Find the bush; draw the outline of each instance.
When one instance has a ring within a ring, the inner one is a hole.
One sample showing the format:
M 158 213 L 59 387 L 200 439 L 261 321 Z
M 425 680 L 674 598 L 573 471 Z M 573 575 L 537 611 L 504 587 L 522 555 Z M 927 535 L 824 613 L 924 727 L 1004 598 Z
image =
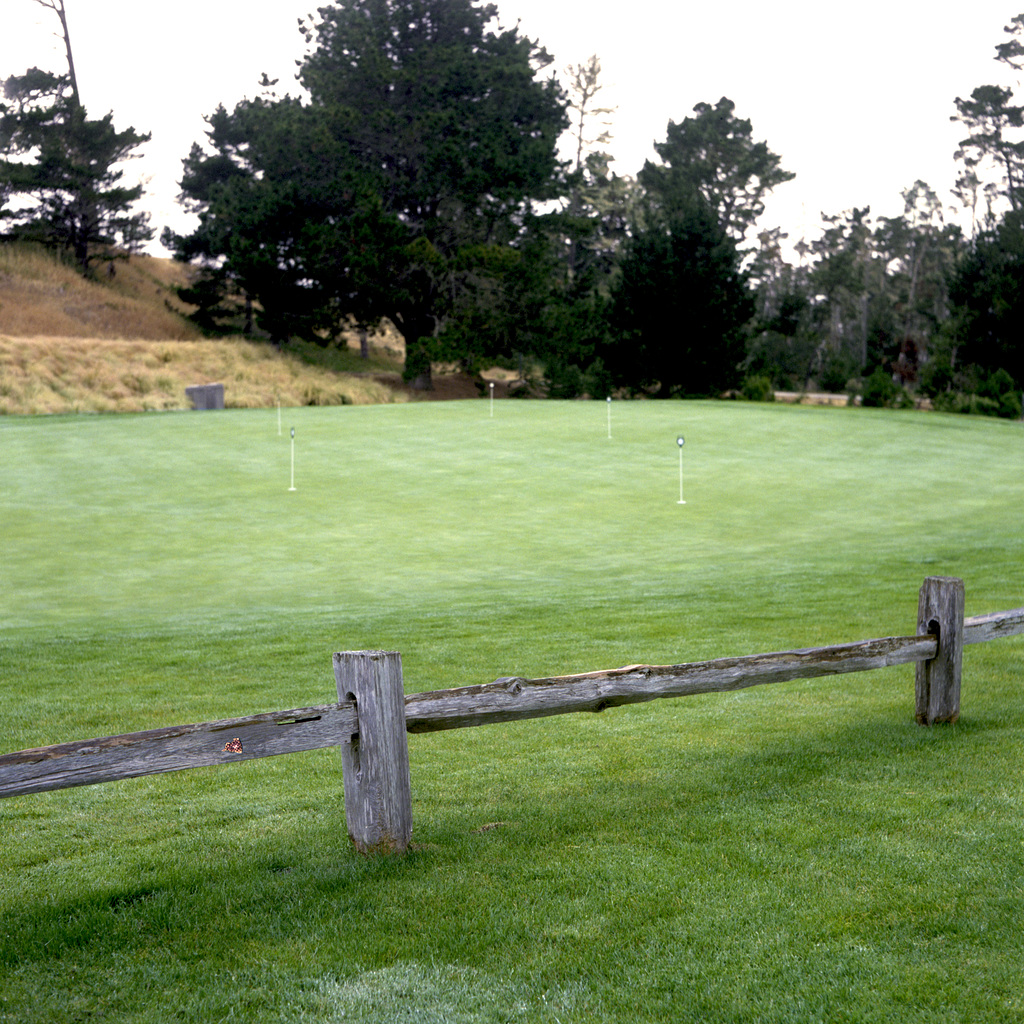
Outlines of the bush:
M 992 399 L 983 397 L 973 393 L 953 392 L 945 392 L 933 399 L 933 408 L 937 411 L 973 415 L 979 415 L 998 416 L 1000 407 L 999 403 Z
M 585 392 L 593 399 L 605 399 L 611 396 L 614 389 L 614 383 L 611 374 L 605 366 L 602 360 L 598 356 L 584 373 L 583 384 Z
M 577 366 L 569 364 L 560 359 L 556 358 L 548 362 L 544 378 L 548 397 L 554 399 L 571 399 L 579 397 L 583 393 L 584 387 L 583 374 Z
M 1024 407 L 1022 407 L 1022 397 L 1020 392 L 1016 391 L 1003 392 L 999 399 L 999 409 L 998 416 L 1009 419 L 1024 418 Z
M 959 390 L 946 390 L 933 397 L 933 408 L 940 411 L 977 415 L 997 416 L 1014 420 L 1022 415 L 1021 394 L 1015 387 L 1013 378 L 1002 368 L 986 376 L 977 366 L 969 367 L 954 378 L 952 383 L 959 386 Z
M 771 379 L 765 375 L 750 375 L 744 379 L 741 390 L 743 398 L 750 401 L 765 402 L 774 401 L 774 392 Z
M 1005 418 L 1014 419 L 1021 415 L 1021 392 L 1016 389 L 1014 380 L 1005 369 L 999 368 L 990 375 L 978 388 L 978 394 L 996 403 L 997 409 L 995 414 Z
M 547 397 L 555 399 L 570 399 L 585 396 L 595 399 L 604 399 L 610 396 L 613 390 L 613 381 L 611 375 L 600 358 L 595 359 L 584 371 L 574 364 L 569 363 L 558 357 L 548 361 L 543 379 L 546 386 Z
M 894 405 L 902 390 L 893 381 L 890 374 L 881 366 L 874 370 L 864 383 L 862 391 L 862 405 L 873 407 L 888 407 Z
M 922 394 L 933 399 L 945 392 L 950 390 L 954 381 L 954 372 L 948 356 L 940 355 L 930 360 L 921 367 L 919 379 L 919 389 Z
M 825 360 L 818 375 L 818 386 L 823 391 L 831 393 L 840 393 L 848 390 L 847 382 L 858 374 L 859 368 L 855 361 L 847 357 L 836 354 L 830 354 Z
M 407 346 L 406 360 L 402 376 L 405 383 L 411 383 L 418 378 L 429 374 L 431 367 L 431 355 L 423 341 L 418 346 Z
M 980 383 L 976 392 L 983 397 L 998 401 L 1002 395 L 1014 391 L 1014 380 L 1005 369 L 1000 368 L 996 370 Z

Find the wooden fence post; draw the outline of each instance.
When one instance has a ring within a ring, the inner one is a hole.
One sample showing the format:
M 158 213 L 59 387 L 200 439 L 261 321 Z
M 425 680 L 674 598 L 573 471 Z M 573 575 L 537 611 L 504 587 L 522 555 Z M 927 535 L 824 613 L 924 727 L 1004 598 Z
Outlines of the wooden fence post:
M 401 658 L 398 652 L 360 651 L 335 653 L 333 659 L 339 701 L 354 700 L 359 731 L 341 746 L 346 820 L 350 838 L 359 852 L 404 853 L 410 843 L 412 827 L 410 775 Z
M 916 720 L 921 725 L 956 722 L 959 714 L 965 602 L 963 579 L 948 577 L 926 577 L 920 591 L 917 630 L 918 634 L 932 634 L 938 637 L 937 653 L 933 659 L 917 663 L 915 676 Z

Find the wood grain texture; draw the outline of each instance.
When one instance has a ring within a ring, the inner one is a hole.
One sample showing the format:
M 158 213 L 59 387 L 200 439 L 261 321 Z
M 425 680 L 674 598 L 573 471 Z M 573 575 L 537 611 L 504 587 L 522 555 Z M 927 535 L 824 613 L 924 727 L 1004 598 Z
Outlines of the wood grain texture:
M 404 696 L 405 729 L 419 733 L 576 712 L 599 712 L 612 707 L 691 694 L 721 692 L 793 679 L 863 671 L 908 663 L 934 661 L 940 645 L 933 635 L 920 635 L 668 666 L 635 665 L 617 669 L 541 679 L 504 678 L 488 684 Z M 355 703 L 343 702 L 61 744 L 0 755 L 0 798 L 73 787 L 351 743 L 360 730 Z M 976 643 L 1024 633 L 1024 607 L 971 618 L 963 620 L 963 643 Z M 925 608 L 925 628 L 934 616 Z M 928 701 L 923 702 L 927 721 Z
M 25 750 L 0 756 L 0 798 L 92 784 L 339 745 L 358 728 L 355 707 L 350 703 L 330 704 L 191 725 L 178 726 Z M 232 749 L 236 739 L 241 750 Z
M 926 578 L 920 590 L 917 625 L 918 633 L 930 633 L 938 637 L 938 647 L 935 657 L 918 663 L 915 672 L 915 717 L 919 724 L 926 725 L 955 722 L 959 716 L 964 626 L 965 589 L 963 579 L 936 576 Z
M 1024 607 L 1012 610 L 999 612 L 967 618 L 964 622 L 963 644 L 969 644 L 983 642 L 1009 636 L 1024 634 Z
M 397 652 L 373 651 L 353 651 L 334 653 L 333 660 L 339 701 L 355 701 L 359 731 L 346 737 L 341 746 L 346 821 L 350 838 L 360 853 L 402 853 L 408 848 L 412 831 L 411 788 L 401 657 Z
M 665 698 L 731 690 L 788 680 L 863 671 L 934 658 L 937 646 L 934 636 L 915 636 L 878 639 L 831 647 L 804 649 L 668 666 L 639 665 L 584 674 L 535 679 L 505 678 L 486 685 L 414 694 L 406 696 L 406 721 L 409 732 L 426 732 L 575 712 L 600 712 L 607 708 Z

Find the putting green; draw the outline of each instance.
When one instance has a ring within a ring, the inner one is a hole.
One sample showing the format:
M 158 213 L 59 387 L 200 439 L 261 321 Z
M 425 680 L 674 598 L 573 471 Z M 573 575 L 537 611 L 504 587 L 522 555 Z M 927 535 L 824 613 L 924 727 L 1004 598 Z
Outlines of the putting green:
M 276 411 L 8 420 L 2 423 L 4 558 L 0 621 L 6 630 L 42 628 L 77 633 L 112 628 L 191 629 L 309 615 L 331 617 L 338 623 L 500 614 L 521 607 L 545 607 L 560 622 L 587 608 L 668 604 L 682 622 L 708 619 L 724 606 L 762 623 L 804 607 L 810 620 L 776 632 L 849 635 L 845 624 L 817 620 L 841 606 L 856 632 L 889 615 L 894 592 L 907 620 L 923 575 L 964 575 L 970 612 L 993 610 L 1024 594 L 1024 544 L 1019 524 L 1024 495 L 1024 431 L 1018 423 L 930 415 L 713 403 L 612 403 L 610 439 L 604 403 L 496 403 L 470 402 L 283 410 L 280 435 Z M 679 505 L 679 435 L 686 505 Z M 290 491 L 293 426 L 295 491 Z

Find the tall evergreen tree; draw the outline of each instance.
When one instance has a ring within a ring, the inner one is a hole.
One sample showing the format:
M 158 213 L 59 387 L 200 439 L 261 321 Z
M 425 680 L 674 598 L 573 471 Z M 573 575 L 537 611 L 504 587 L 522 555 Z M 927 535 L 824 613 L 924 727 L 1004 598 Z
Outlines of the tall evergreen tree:
M 980 232 L 974 239 L 957 266 L 950 289 L 952 315 L 949 332 L 954 347 L 950 354 L 951 366 L 963 369 L 974 366 L 986 376 L 1001 369 L 1009 374 L 1018 388 L 1024 388 L 1024 212 L 1016 210 L 1008 213 L 1000 223 Z
M 169 238 L 181 258 L 202 258 L 260 303 L 267 328 L 280 340 L 300 327 L 321 337 L 349 318 L 367 326 L 387 316 L 406 338 L 407 375 L 429 387 L 429 368 L 470 276 L 479 279 L 508 264 L 498 251 L 521 248 L 535 202 L 555 196 L 559 180 L 555 143 L 565 123 L 564 100 L 557 82 L 537 77 L 550 58 L 533 41 L 495 24 L 497 9 L 478 0 L 356 0 L 321 8 L 318 22 L 302 26 L 310 49 L 299 70 L 309 101 L 267 99 L 247 102 L 210 118 L 209 149 L 194 147 L 184 167 L 183 197 L 201 217 L 194 235 Z
M 37 0 L 41 5 L 55 11 L 60 21 L 68 62 L 68 74 L 58 75 L 32 68 L 23 75 L 8 77 L 4 87 L 5 102 L 0 105 L 0 222 L 6 223 L 8 237 L 31 239 L 70 252 L 82 273 L 88 275 L 95 260 L 112 258 L 111 246 L 132 251 L 152 236 L 147 215 L 131 210 L 143 192 L 142 185 L 125 186 L 122 165 L 150 136 L 131 129 L 117 131 L 111 114 L 90 120 L 80 98 L 63 0 Z
M 716 393 L 738 385 L 744 356 L 745 328 L 756 310 L 739 246 L 764 209 L 763 199 L 771 189 L 793 177 L 764 142 L 754 142 L 750 121 L 736 118 L 732 101 L 724 97 L 714 106 L 702 102 L 694 108 L 695 117 L 669 123 L 665 141 L 654 145 L 662 164 L 646 163 L 638 178 L 645 191 L 623 254 L 611 309 L 612 332 L 616 340 L 604 351 L 604 362 L 618 381 L 634 388 L 655 389 L 658 395 Z
M 669 121 L 665 141 L 654 145 L 662 164 L 646 163 L 639 176 L 640 182 L 660 207 L 669 209 L 676 203 L 689 204 L 691 195 L 696 191 L 716 214 L 721 225 L 738 241 L 743 240 L 763 211 L 765 196 L 779 185 L 794 178 L 794 173 L 782 170 L 780 157 L 771 151 L 765 141 L 754 142 L 751 121 L 735 117 L 735 103 L 723 96 L 717 104 L 699 103 L 694 108 L 695 117 L 688 117 L 679 122 Z
M 749 374 L 768 377 L 776 388 L 784 390 L 804 387 L 813 370 L 820 339 L 815 328 L 809 267 L 802 261 L 794 266 L 787 261 L 782 244 L 787 237 L 779 228 L 761 231 L 758 236 L 758 248 L 753 252 L 749 267 L 750 279 L 755 288 L 755 317 L 744 366 Z
M 589 242 L 596 241 L 601 222 L 592 215 L 597 211 L 588 201 L 593 197 L 600 184 L 617 178 L 609 169 L 610 155 L 593 147 L 606 145 L 611 139 L 609 116 L 614 113 L 614 108 L 597 106 L 597 97 L 604 87 L 600 80 L 601 66 L 596 53 L 584 64 L 568 66 L 565 70 L 568 81 L 568 104 L 571 115 L 571 140 L 575 148 L 565 222 L 568 241 L 566 254 L 567 284 L 571 289 L 587 272 Z
M 963 162 L 966 174 L 977 174 L 977 168 L 987 163 L 998 176 L 997 184 L 1001 193 L 1012 209 L 1018 209 L 1021 205 L 1024 182 L 1024 141 L 1018 135 L 1024 127 L 1024 107 L 1013 102 L 1013 90 L 995 85 L 983 85 L 974 89 L 969 99 L 956 98 L 957 115 L 951 119 L 960 121 L 968 131 L 955 155 Z
M 702 197 L 694 194 L 688 204 L 678 203 L 669 215 L 649 215 L 646 228 L 636 231 L 626 243 L 619 279 L 613 291 L 612 328 L 617 340 L 602 356 L 616 382 L 636 390 L 655 390 L 658 396 L 716 394 L 738 384 L 744 349 L 744 327 L 755 311 L 752 296 L 742 270 L 735 240 L 725 231 L 715 212 Z
M 974 90 L 969 101 L 956 98 L 957 114 L 953 119 L 961 121 L 969 131 L 957 155 L 965 164 L 962 193 L 972 200 L 982 188 L 982 173 L 996 174 L 986 186 L 999 197 L 1004 214 L 991 205 L 957 265 L 950 288 L 951 316 L 945 333 L 949 344 L 947 370 L 957 369 L 980 378 L 1002 371 L 1010 376 L 1019 388 L 1024 386 L 1024 190 L 1024 109 L 1015 99 L 1012 89 L 986 84 Z M 1024 30 L 1024 14 L 1016 15 L 1004 29 L 1011 39 L 996 46 L 996 59 L 1018 71 L 1024 68 L 1024 47 L 1019 40 Z M 980 381 L 966 381 L 966 389 Z

